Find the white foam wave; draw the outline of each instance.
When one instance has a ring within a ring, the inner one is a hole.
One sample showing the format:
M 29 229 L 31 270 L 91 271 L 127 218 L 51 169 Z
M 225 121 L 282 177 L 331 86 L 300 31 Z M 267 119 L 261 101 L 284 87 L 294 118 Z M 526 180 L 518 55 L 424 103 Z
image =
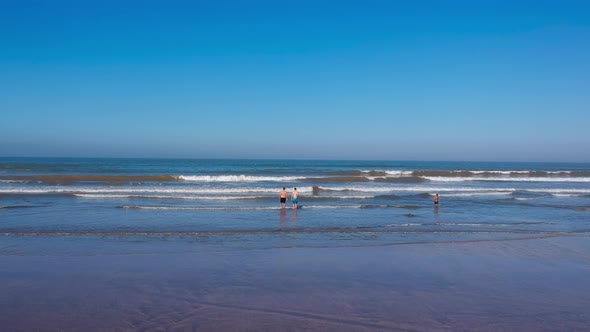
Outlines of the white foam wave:
M 457 170 L 452 172 L 456 173 L 467 172 L 474 174 L 500 174 L 504 175 L 517 174 L 529 174 L 534 171 L 519 171 L 511 170 L 507 171 L 489 170 L 483 170 L 473 171 L 475 170 L 467 171 L 461 171 Z M 549 173 L 551 172 L 546 172 Z
M 139 196 L 132 195 L 128 195 L 108 194 L 74 194 L 74 196 L 84 198 L 108 199 L 112 199 L 129 198 L 137 197 Z M 153 197 L 159 198 L 163 198 L 165 197 L 159 196 L 154 196 Z M 149 196 L 147 197 L 151 197 L 153 196 Z
M 541 173 L 560 175 L 572 174 L 572 171 L 558 171 L 536 170 L 451 170 L 447 171 L 435 170 L 424 170 L 426 169 L 418 170 L 382 170 L 384 169 L 367 170 L 360 170 L 364 173 L 377 172 L 383 172 L 389 175 L 394 176 L 403 176 L 414 175 L 414 172 L 427 172 L 432 171 L 439 172 L 460 173 L 483 174 L 517 175 L 537 174 Z
M 552 196 L 559 197 L 582 197 L 586 195 L 578 193 L 576 194 L 568 193 L 566 193 L 552 193 Z
M 307 209 L 357 209 L 361 208 L 361 205 L 305 205 L 304 208 Z
M 202 175 L 198 176 L 194 175 L 179 175 L 178 178 L 185 181 L 198 182 L 285 182 L 298 181 L 304 178 L 298 177 L 282 177 L 260 176 L 234 175 L 219 175 L 221 176 Z
M 0 183 L 24 183 L 28 181 L 20 180 L 0 180 Z
M 536 174 L 541 173 L 561 175 L 570 174 L 573 172 L 571 171 L 557 171 L 535 170 L 453 170 L 449 173 L 460 173 L 483 174 L 499 174 L 504 175 L 521 174 L 519 175 Z
M 393 171 L 389 170 L 391 171 L 385 171 L 386 174 L 394 176 L 403 176 L 412 175 L 413 171 Z
M 122 194 L 74 194 L 74 196 L 82 198 L 105 199 L 113 199 L 134 198 L 157 199 L 167 199 L 190 200 L 209 200 L 213 201 L 240 200 L 244 200 L 262 198 L 266 196 L 188 196 L 166 195 L 144 195 Z M 272 197 L 266 197 L 270 199 Z
M 371 193 L 400 192 L 504 192 L 509 193 L 518 189 L 513 188 L 482 188 L 460 187 L 426 187 L 422 186 L 408 187 L 373 187 L 361 186 L 339 187 L 326 187 L 322 186 L 318 189 L 330 191 L 344 191 L 367 192 Z
M 590 193 L 590 189 L 552 189 L 547 188 L 543 189 L 527 189 L 524 191 L 535 192 L 545 193 L 560 194 L 575 194 L 573 193 L 583 194 Z
M 434 193 L 438 192 L 453 193 L 489 193 L 493 192 L 502 193 L 511 193 L 517 191 L 547 193 L 590 193 L 590 189 L 560 188 L 537 188 L 533 189 L 513 188 L 486 188 L 464 187 L 427 187 L 423 186 L 405 187 L 373 187 L 361 186 L 339 187 L 328 187 L 320 186 L 320 190 L 337 191 L 349 191 L 375 193 L 394 192 L 425 192 Z
M 72 187 L 47 187 L 45 188 L 12 188 L 0 189 L 0 193 L 11 194 L 91 194 L 95 193 L 98 194 L 137 193 L 190 194 L 229 194 L 252 193 L 278 193 L 277 189 L 273 188 L 251 187 L 253 188 L 166 188 L 152 187 L 116 188 L 110 187 L 94 188 Z M 302 193 L 312 192 L 312 187 L 302 187 L 297 190 Z
M 423 226 L 423 224 L 419 223 L 403 223 L 401 224 L 388 224 L 384 226 L 389 227 L 410 227 L 419 226 Z
M 441 223 L 438 225 L 445 226 L 459 226 L 478 227 L 505 227 L 516 226 L 513 224 L 506 224 L 496 223 L 492 224 L 478 223 Z
M 515 200 L 524 201 L 535 200 L 539 199 L 543 199 L 545 197 L 516 197 L 514 198 Z
M 524 177 L 520 178 L 508 177 L 454 177 L 432 176 L 422 176 L 422 178 L 427 179 L 431 181 L 438 182 L 456 182 L 479 181 L 491 181 L 514 182 L 590 182 L 590 177 L 573 177 L 569 178 L 561 177 Z
M 545 171 L 541 170 L 537 171 L 525 170 L 510 170 L 506 171 L 490 170 L 480 170 L 476 171 L 467 171 L 474 174 L 482 174 L 486 173 L 495 174 L 501 174 L 505 175 L 516 174 L 532 174 L 540 172 L 542 173 L 553 174 L 571 174 L 571 171 Z M 454 171 L 457 172 L 462 172 L 460 171 Z
M 448 197 L 463 197 L 482 196 L 500 196 L 509 195 L 513 192 L 470 192 L 468 193 L 446 193 L 445 196 Z

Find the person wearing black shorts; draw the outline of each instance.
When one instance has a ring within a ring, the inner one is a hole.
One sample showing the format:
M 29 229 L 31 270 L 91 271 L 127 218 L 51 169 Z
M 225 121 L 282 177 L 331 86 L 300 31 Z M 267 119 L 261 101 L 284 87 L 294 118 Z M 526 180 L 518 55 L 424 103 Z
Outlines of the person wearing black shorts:
M 279 196 L 280 200 L 280 204 L 281 208 L 285 208 L 287 197 L 287 193 L 284 187 L 283 186 L 283 190 L 281 191 Z

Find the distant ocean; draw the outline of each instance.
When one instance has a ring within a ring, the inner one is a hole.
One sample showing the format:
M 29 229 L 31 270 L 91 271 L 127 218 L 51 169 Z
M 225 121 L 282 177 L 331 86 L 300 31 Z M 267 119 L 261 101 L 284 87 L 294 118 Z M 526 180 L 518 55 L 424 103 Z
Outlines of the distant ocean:
M 590 231 L 590 164 L 574 163 L 444 162 L 388 161 L 224 160 L 17 158 L 0 158 L 0 233 L 6 241 L 27 241 L 31 239 L 87 239 L 131 243 L 179 243 L 202 250 L 214 250 L 289 247 L 377 246 L 419 242 L 483 241 L 586 233 Z M 301 195 L 300 210 L 280 209 L 278 195 L 283 186 L 290 192 L 296 186 Z M 48 246 L 25 249 L 68 254 L 97 248 Z M 440 194 L 440 207 L 433 207 L 433 196 Z M 103 250 L 124 250 L 114 246 Z

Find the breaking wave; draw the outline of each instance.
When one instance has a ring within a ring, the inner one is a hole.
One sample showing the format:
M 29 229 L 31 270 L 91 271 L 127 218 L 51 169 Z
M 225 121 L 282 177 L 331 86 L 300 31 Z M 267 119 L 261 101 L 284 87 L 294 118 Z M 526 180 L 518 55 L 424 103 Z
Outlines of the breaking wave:
M 120 194 L 74 194 L 75 197 L 85 198 L 100 199 L 161 199 L 184 200 L 206 200 L 215 201 L 238 200 L 268 200 L 275 197 L 263 196 L 188 196 L 166 195 L 142 195 Z
M 424 176 L 423 178 L 431 181 L 438 182 L 453 182 L 476 181 L 487 181 L 510 182 L 590 182 L 590 177 L 453 177 L 431 176 Z
M 421 170 L 419 171 L 414 171 L 410 174 L 416 176 L 451 177 L 484 176 L 497 176 L 499 175 L 515 177 L 537 177 L 558 176 L 577 177 L 575 176 L 590 177 L 590 171 L 555 171 L 533 170 Z
M 299 177 L 289 177 L 285 176 L 281 177 L 275 176 L 258 176 L 236 175 L 221 175 L 217 176 L 207 175 L 179 175 L 178 179 L 186 181 L 197 182 L 290 182 L 300 180 L 303 178 Z
M 47 187 L 45 188 L 0 188 L 0 194 L 56 194 L 60 193 L 79 194 L 93 194 L 140 193 L 157 193 L 188 194 L 228 194 L 251 193 L 278 193 L 276 188 L 253 187 L 249 188 L 185 188 L 135 187 L 114 188 L 114 187 L 93 188 L 75 187 Z M 302 187 L 298 189 L 301 193 L 312 192 L 312 187 Z
M 34 182 L 42 183 L 52 185 L 65 185 L 84 182 L 100 182 L 114 184 L 118 184 L 136 182 L 170 182 L 179 180 L 177 176 L 169 175 L 33 175 L 29 176 L 4 176 L 0 177 L 0 180 L 7 181 Z
M 392 192 L 415 192 L 417 191 L 425 193 L 450 192 L 453 193 L 504 193 L 509 194 L 516 191 L 524 191 L 544 193 L 590 193 L 590 189 L 564 188 L 529 188 L 525 189 L 519 188 L 486 188 L 482 187 L 478 188 L 472 187 L 427 187 L 423 186 L 401 187 L 366 187 L 360 186 L 338 187 L 328 187 L 319 186 L 313 187 L 316 192 L 328 191 L 347 192 L 385 193 Z

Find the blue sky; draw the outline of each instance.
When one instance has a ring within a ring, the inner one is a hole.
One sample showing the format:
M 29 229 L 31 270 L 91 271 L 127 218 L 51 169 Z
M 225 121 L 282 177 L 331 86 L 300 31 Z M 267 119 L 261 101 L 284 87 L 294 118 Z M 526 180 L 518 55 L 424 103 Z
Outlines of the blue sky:
M 0 1 L 0 156 L 263 158 L 564 161 L 590 161 L 590 4 L 585 1 L 199 1 L 137 1 Z

